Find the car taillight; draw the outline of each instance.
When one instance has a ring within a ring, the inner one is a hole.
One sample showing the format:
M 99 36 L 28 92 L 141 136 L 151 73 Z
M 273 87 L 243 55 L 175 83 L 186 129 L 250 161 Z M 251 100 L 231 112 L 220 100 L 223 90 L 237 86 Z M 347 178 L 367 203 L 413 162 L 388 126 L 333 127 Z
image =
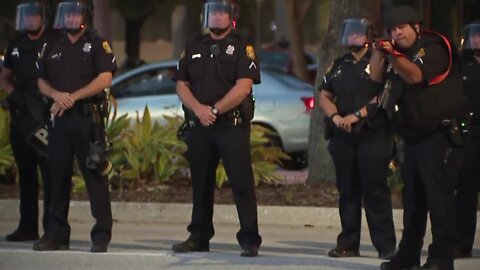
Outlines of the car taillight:
M 305 111 L 308 112 L 309 112 L 314 109 L 315 103 L 315 98 L 313 97 L 302 97 L 301 99 L 303 102 L 305 106 Z

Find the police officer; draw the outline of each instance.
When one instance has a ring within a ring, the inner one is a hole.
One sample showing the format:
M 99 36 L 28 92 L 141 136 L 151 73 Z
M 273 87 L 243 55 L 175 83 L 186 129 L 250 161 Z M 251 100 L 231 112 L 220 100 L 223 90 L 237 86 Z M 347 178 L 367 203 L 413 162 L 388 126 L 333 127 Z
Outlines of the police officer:
M 465 148 L 459 175 L 456 195 L 455 199 L 457 214 L 456 235 L 456 248 L 454 254 L 456 258 L 464 258 L 471 257 L 477 222 L 477 216 L 478 194 L 480 190 L 480 185 L 478 160 L 480 160 L 480 92 L 477 90 L 480 89 L 480 20 L 476 20 L 464 28 L 464 41 L 461 53 L 461 71 L 463 78 L 464 86 L 464 90 L 468 98 L 473 113 L 470 125 L 470 136 Z
M 242 249 L 241 256 L 257 256 L 261 240 L 258 231 L 257 210 L 256 199 L 250 152 L 250 125 L 248 117 L 242 117 L 243 112 L 237 109 L 250 95 L 253 83 L 260 83 L 260 72 L 253 46 L 248 44 L 243 38 L 231 31 L 238 15 L 237 6 L 231 1 L 209 1 L 204 4 L 203 21 L 205 27 L 210 29 L 210 33 L 198 37 L 188 44 L 178 64 L 177 77 L 177 93 L 192 118 L 193 126 L 186 140 L 188 148 L 188 159 L 190 164 L 193 194 L 193 206 L 191 222 L 187 229 L 191 234 L 186 241 L 173 245 L 172 249 L 176 252 L 209 251 L 209 240 L 215 235 L 212 221 L 216 170 L 221 158 L 232 187 L 240 222 L 240 230 L 236 235 Z
M 369 76 L 369 62 L 371 53 L 368 44 L 368 32 L 372 29 L 366 19 L 346 19 L 343 24 L 343 29 L 341 37 L 341 45 L 349 46 L 350 52 L 335 60 L 333 66 L 327 73 L 320 88 L 319 102 L 320 106 L 333 125 L 333 133 L 329 143 L 329 151 L 334 161 L 336 172 L 336 181 L 339 192 L 339 208 L 342 226 L 342 230 L 337 239 L 337 246 L 327 254 L 331 257 L 344 257 L 359 256 L 362 198 L 364 203 L 372 242 L 378 251 L 379 258 L 386 259 L 394 253 L 396 245 L 396 240 L 393 221 L 390 191 L 387 185 L 387 177 L 388 167 L 393 151 L 393 144 L 392 135 L 385 127 L 375 127 L 367 123 L 367 111 L 366 107 L 371 101 L 376 99 L 381 89 L 381 85 L 372 81 Z
M 399 6 L 386 13 L 385 26 L 390 37 L 375 43 L 371 61 L 371 78 L 376 81 L 385 83 L 386 94 L 381 102 L 386 102 L 386 107 L 394 128 L 405 140 L 405 157 L 402 165 L 404 220 L 404 229 L 398 252 L 390 261 L 381 264 L 381 269 L 414 269 L 420 266 L 420 260 L 428 213 L 430 213 L 433 240 L 428 249 L 428 259 L 421 269 L 453 269 L 453 241 L 455 216 L 454 193 L 462 153 L 458 140 L 458 128 L 454 123 L 465 114 L 466 99 L 461 88 L 461 80 L 455 60 L 455 51 L 446 38 L 439 34 L 425 31 L 420 32 L 421 19 L 416 10 L 408 6 Z
M 0 79 L 0 84 L 7 93 L 9 107 L 11 114 L 10 137 L 13 154 L 18 168 L 20 195 L 20 221 L 17 229 L 5 237 L 6 241 L 25 241 L 38 239 L 38 195 L 39 183 L 37 166 L 39 166 L 42 178 L 44 204 L 43 227 L 45 231 L 48 224 L 48 210 L 50 202 L 50 176 L 46 157 L 42 156 L 45 152 L 47 141 L 44 125 L 45 116 L 48 112 L 48 106 L 43 100 L 36 83 L 38 76 L 38 71 L 36 63 L 43 46 L 52 35 L 49 31 L 45 29 L 47 21 L 46 16 L 46 5 L 41 1 L 23 1 L 17 6 L 16 21 L 17 37 L 10 42 L 5 57 L 5 67 L 1 70 Z M 35 141 L 41 143 L 36 146 Z
M 53 28 L 61 29 L 65 32 L 56 40 L 47 44 L 40 58 L 40 77 L 38 81 L 39 88 L 43 94 L 53 100 L 51 110 L 52 118 L 49 129 L 49 152 L 52 171 L 52 198 L 50 210 L 50 223 L 47 231 L 38 242 L 34 244 L 33 248 L 40 251 L 69 249 L 70 229 L 68 222 L 68 213 L 70 197 L 73 160 L 75 156 L 85 181 L 89 196 L 92 215 L 97 220 L 91 231 L 91 252 L 106 252 L 111 239 L 112 225 L 112 217 L 107 177 L 100 170 L 92 169 L 87 162 L 94 140 L 94 134 L 99 132 L 98 123 L 95 122 L 94 97 L 111 84 L 112 74 L 116 69 L 116 64 L 114 56 L 108 42 L 96 35 L 94 30 L 89 29 L 92 16 L 92 6 L 81 1 L 65 1 L 58 4 Z

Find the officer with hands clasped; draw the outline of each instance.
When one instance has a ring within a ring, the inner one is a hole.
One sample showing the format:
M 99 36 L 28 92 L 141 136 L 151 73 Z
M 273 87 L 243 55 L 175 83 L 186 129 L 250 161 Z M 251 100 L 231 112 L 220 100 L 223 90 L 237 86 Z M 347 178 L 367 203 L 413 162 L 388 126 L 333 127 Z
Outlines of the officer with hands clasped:
M 416 10 L 408 6 L 399 6 L 386 13 L 385 26 L 390 37 L 375 43 L 371 61 L 371 77 L 374 81 L 385 82 L 385 99 L 380 101 L 385 109 L 395 131 L 405 139 L 405 157 L 401 169 L 402 179 L 404 183 L 403 196 L 404 218 L 404 228 L 398 252 L 390 261 L 381 264 L 381 269 L 418 269 L 429 212 L 431 221 L 432 242 L 428 249 L 428 260 L 420 269 L 454 269 L 453 258 L 453 249 L 455 214 L 454 193 L 462 153 L 459 130 L 456 122 L 466 115 L 467 102 L 461 87 L 461 80 L 454 48 L 448 40 L 438 33 L 426 31 L 420 31 L 421 19 Z
M 36 63 L 43 46 L 52 37 L 51 32 L 46 29 L 46 7 L 43 1 L 23 1 L 17 6 L 16 21 L 17 37 L 9 43 L 5 58 L 5 65 L 0 74 L 0 84 L 8 96 L 7 100 L 11 114 L 10 133 L 10 138 L 13 154 L 18 168 L 20 195 L 20 220 L 17 230 L 5 237 L 5 241 L 25 241 L 38 239 L 38 196 L 39 182 L 37 169 L 39 165 L 42 178 L 44 206 L 43 227 L 46 231 L 48 224 L 48 212 L 50 201 L 50 175 L 47 160 L 45 156 L 48 140 L 45 125 L 48 113 L 48 106 L 37 88 L 38 71 Z
M 50 223 L 47 231 L 38 242 L 34 244 L 33 248 L 40 251 L 69 249 L 70 231 L 68 220 L 68 215 L 71 187 L 71 181 L 74 155 L 77 160 L 89 194 L 91 212 L 96 221 L 91 231 L 91 252 L 106 252 L 111 239 L 112 227 L 112 217 L 108 181 L 104 171 L 100 168 L 95 169 L 89 161 L 94 141 L 99 133 L 105 137 L 102 123 L 98 123 L 97 95 L 111 84 L 112 74 L 116 69 L 116 61 L 108 42 L 96 35 L 95 31 L 89 28 L 93 14 L 91 5 L 82 1 L 65 1 L 58 3 L 54 28 L 63 30 L 63 34 L 56 40 L 47 44 L 42 52 L 39 63 L 40 71 L 39 88 L 43 94 L 53 100 L 53 104 L 50 109 L 52 118 L 49 129 L 49 152 L 52 171 L 52 199 L 49 213 L 50 217 Z
M 177 74 L 177 93 L 187 110 L 186 114 L 193 124 L 186 140 L 188 148 L 187 157 L 190 164 L 193 193 L 193 206 L 191 222 L 187 229 L 191 234 L 186 241 L 173 245 L 173 251 L 178 252 L 209 251 L 209 240 L 215 235 L 212 221 L 216 170 L 221 158 L 232 188 L 240 223 L 240 230 L 236 235 L 242 249 L 241 256 L 257 256 L 261 238 L 258 232 L 257 208 L 250 150 L 250 123 L 251 117 L 245 116 L 244 111 L 238 109 L 242 102 L 249 101 L 253 83 L 260 83 L 260 71 L 253 47 L 232 31 L 239 12 L 232 0 L 207 1 L 204 5 L 203 17 L 204 27 L 209 28 L 210 33 L 198 37 L 188 44 L 178 63 Z
M 386 259 L 393 255 L 396 245 L 396 240 L 393 221 L 390 191 L 387 185 L 387 177 L 388 167 L 393 151 L 393 143 L 392 134 L 388 131 L 386 126 L 373 126 L 368 123 L 367 114 L 367 105 L 376 99 L 382 89 L 381 85 L 370 80 L 369 60 L 371 54 L 368 43 L 371 36 L 371 27 L 366 19 L 346 19 L 343 24 L 341 39 L 341 45 L 349 46 L 350 52 L 335 60 L 332 66 L 325 76 L 320 88 L 319 103 L 328 119 L 327 124 L 334 124 L 328 148 L 333 159 L 336 171 L 336 182 L 340 197 L 339 202 L 339 209 L 342 227 L 342 231 L 337 238 L 337 246 L 327 254 L 331 257 L 344 257 L 359 256 L 359 249 L 360 243 L 362 202 L 363 200 L 372 241 L 378 252 L 379 258 Z
M 455 258 L 467 258 L 472 256 L 472 250 L 475 236 L 477 221 L 477 213 L 478 197 L 480 189 L 480 168 L 477 163 L 480 159 L 480 56 L 480 19 L 464 27 L 464 40 L 461 52 L 461 70 L 465 93 L 469 101 L 472 112 L 471 120 L 469 126 L 469 135 L 468 140 L 465 146 L 464 153 L 460 170 L 455 200 L 457 213 L 456 236 L 456 240 L 454 254 Z

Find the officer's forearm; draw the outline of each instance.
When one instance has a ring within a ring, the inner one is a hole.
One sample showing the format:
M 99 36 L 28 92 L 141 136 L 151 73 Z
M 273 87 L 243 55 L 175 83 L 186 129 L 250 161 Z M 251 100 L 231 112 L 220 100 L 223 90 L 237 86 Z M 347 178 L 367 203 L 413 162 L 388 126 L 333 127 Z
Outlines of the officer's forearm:
M 227 112 L 235 108 L 242 103 L 244 99 L 248 96 L 252 88 L 253 82 L 251 79 L 242 78 L 237 80 L 237 82 L 231 90 L 220 100 L 213 105 L 218 109 L 220 114 Z
M 416 84 L 422 82 L 423 78 L 422 73 L 419 67 L 411 61 L 405 57 L 393 57 L 391 62 L 394 69 L 399 75 L 403 80 L 409 84 Z
M 44 80 L 44 79 L 39 78 L 37 83 L 40 91 L 43 95 L 49 97 L 49 98 L 53 98 L 52 96 L 57 90 L 52 87 L 49 82 Z
M 110 72 L 105 72 L 101 73 L 87 85 L 75 91 L 71 94 L 71 96 L 75 101 L 90 97 L 95 95 L 99 93 L 104 89 L 110 86 L 111 85 L 112 77 L 112 73 Z
M 374 81 L 378 82 L 382 82 L 383 80 L 385 64 L 385 55 L 380 52 L 376 50 L 374 50 L 372 56 L 370 60 L 370 78 Z
M 325 116 L 329 117 L 330 118 L 333 114 L 337 113 L 338 115 L 338 110 L 336 106 L 333 102 L 333 98 L 332 94 L 331 94 L 326 91 L 322 90 L 320 91 L 319 100 L 319 105 L 323 112 Z
M 185 106 L 190 109 L 194 111 L 195 111 L 197 106 L 201 105 L 197 99 L 194 96 L 191 91 L 187 82 L 183 81 L 178 81 L 176 84 L 176 91 L 178 96 L 184 105 Z
M 14 90 L 13 83 L 13 74 L 12 70 L 5 68 L 4 67 L 1 71 L 0 76 L 0 88 L 1 88 L 8 94 L 9 94 Z

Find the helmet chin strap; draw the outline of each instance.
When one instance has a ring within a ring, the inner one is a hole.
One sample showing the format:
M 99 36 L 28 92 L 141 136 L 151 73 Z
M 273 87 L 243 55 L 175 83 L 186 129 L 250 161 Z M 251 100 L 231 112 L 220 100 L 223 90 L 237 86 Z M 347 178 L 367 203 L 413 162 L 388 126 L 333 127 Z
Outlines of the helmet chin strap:
M 66 29 L 66 31 L 68 34 L 75 35 L 79 33 L 82 29 L 80 28 L 76 28 L 78 29 Z
M 42 27 L 41 25 L 38 29 L 34 30 L 29 30 L 25 31 L 28 32 L 26 33 L 32 36 L 35 36 L 39 34 L 42 29 Z
M 230 27 L 225 28 L 211 27 L 209 28 L 212 33 L 216 35 L 221 35 L 230 29 Z
M 358 52 L 367 46 L 363 45 L 362 46 L 356 45 L 350 45 L 349 48 L 350 51 L 354 52 Z

